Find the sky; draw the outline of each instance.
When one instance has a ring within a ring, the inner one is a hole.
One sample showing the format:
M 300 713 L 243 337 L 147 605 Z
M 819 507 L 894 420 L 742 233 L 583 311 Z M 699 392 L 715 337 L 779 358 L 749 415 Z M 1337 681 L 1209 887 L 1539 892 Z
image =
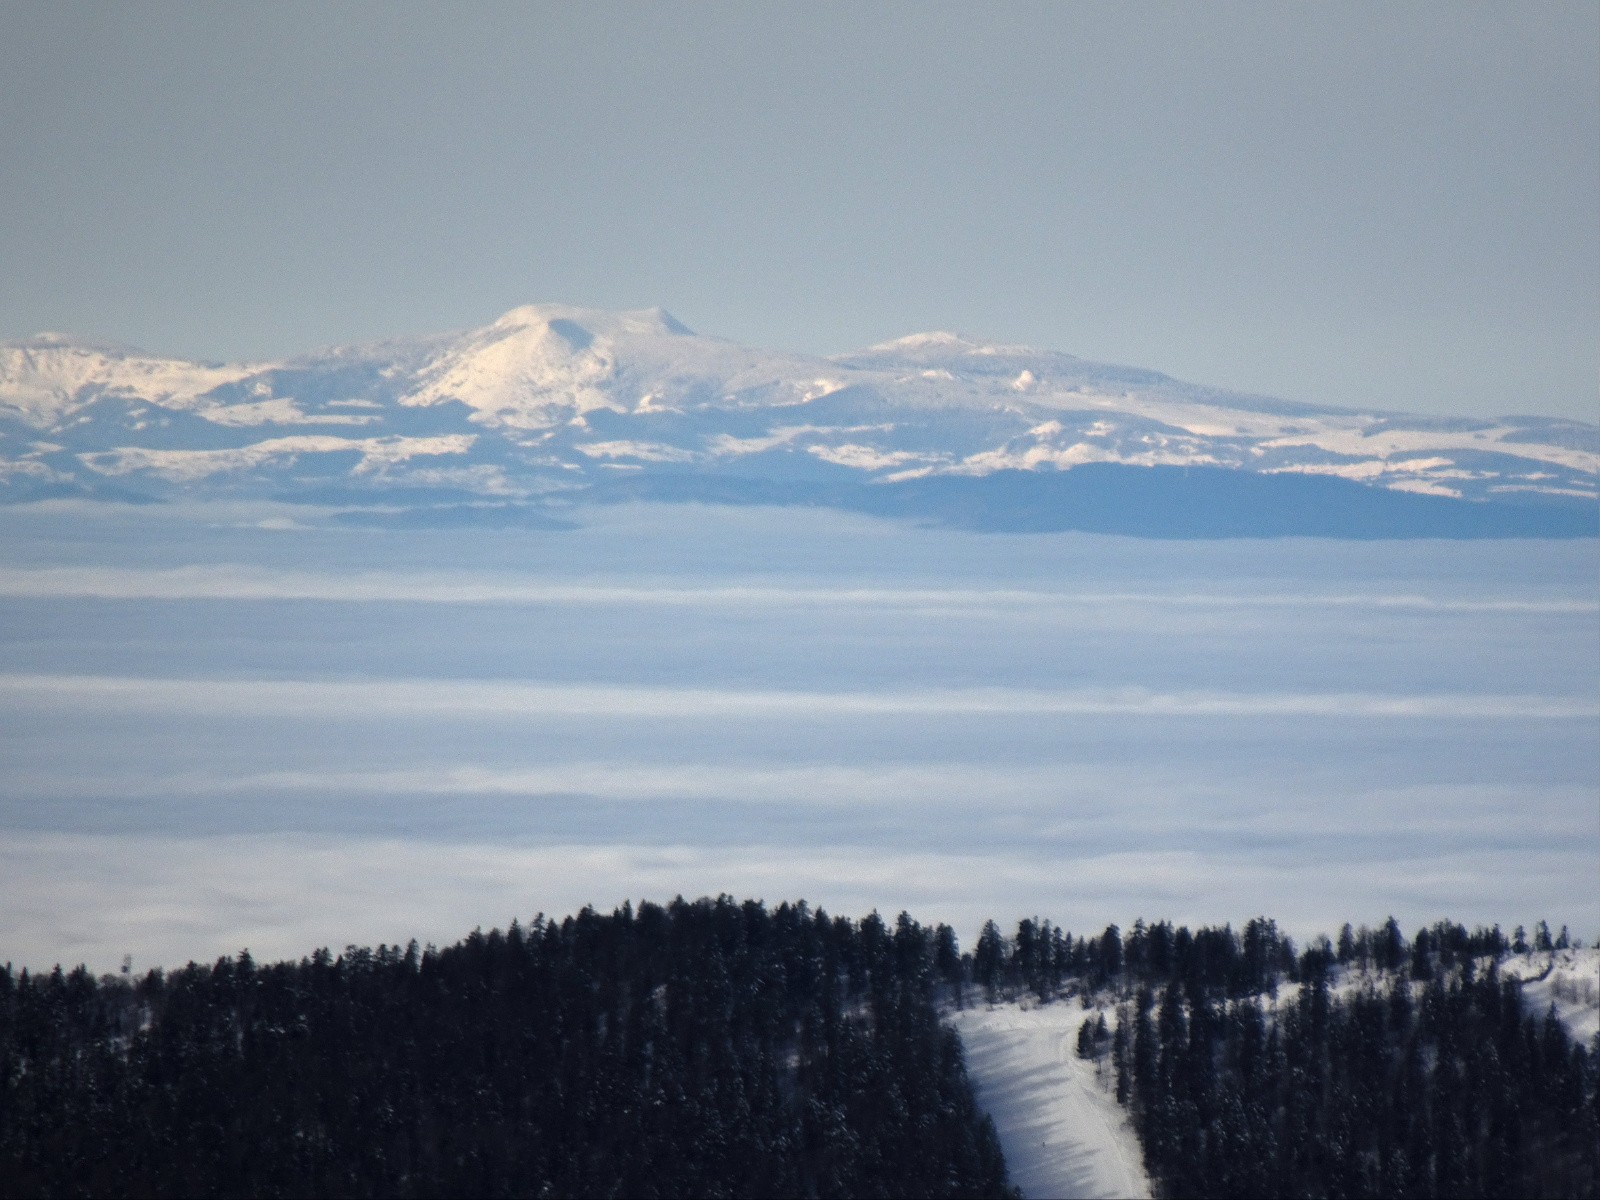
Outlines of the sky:
M 519 303 L 553 301 L 615 309 L 661 304 L 694 329 L 758 345 L 834 354 L 917 330 L 946 329 L 1164 370 L 1181 378 L 1312 402 L 1467 415 L 1526 412 L 1600 419 L 1600 4 L 673 5 L 85 4 L 13 2 L 0 18 L 0 340 L 56 329 L 206 360 L 273 357 L 335 343 L 480 325 Z

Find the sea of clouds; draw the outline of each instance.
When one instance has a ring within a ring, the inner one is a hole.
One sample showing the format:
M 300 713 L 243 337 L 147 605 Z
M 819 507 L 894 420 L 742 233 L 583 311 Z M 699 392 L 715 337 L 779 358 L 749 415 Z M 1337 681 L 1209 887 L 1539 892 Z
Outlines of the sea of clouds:
M 1213 923 L 1273 914 L 1301 936 L 1354 921 L 1568 922 L 1584 938 L 1600 935 L 1600 576 L 1591 542 L 1154 541 L 1081 535 L 973 535 L 810 511 L 638 506 L 590 510 L 569 530 L 407 530 L 334 524 L 326 514 L 223 506 L 184 510 L 57 504 L 7 510 L 0 528 L 0 961 L 172 964 L 249 947 L 260 958 L 361 941 L 452 940 L 473 927 L 637 899 L 724 892 L 951 921 L 968 941 L 984 918 L 1044 914 L 1080 932 L 1140 916 Z

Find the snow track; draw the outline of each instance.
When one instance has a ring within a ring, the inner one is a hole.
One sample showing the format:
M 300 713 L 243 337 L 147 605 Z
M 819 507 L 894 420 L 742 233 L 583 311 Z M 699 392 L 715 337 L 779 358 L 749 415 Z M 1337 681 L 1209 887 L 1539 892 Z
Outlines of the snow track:
M 1014 1184 L 1028 1197 L 1093 1198 L 1148 1197 L 1151 1193 L 1138 1142 L 1122 1110 L 1097 1078 L 1094 1065 L 1075 1056 L 1076 1034 L 1086 1014 L 1076 1004 L 1057 1003 L 1032 1009 L 1013 1004 L 970 1009 L 950 1014 L 950 1022 L 963 1040 L 968 1070 L 975 1084 L 979 1102 L 994 1121 Z

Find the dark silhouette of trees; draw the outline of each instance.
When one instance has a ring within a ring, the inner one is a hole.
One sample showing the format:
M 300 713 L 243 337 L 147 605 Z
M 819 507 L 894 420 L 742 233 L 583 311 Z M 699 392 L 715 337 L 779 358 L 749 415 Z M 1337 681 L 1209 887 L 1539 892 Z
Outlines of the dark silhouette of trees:
M 957 1037 L 940 1023 L 935 1001 L 964 982 L 953 934 L 900 917 L 891 931 L 874 915 L 858 923 L 788 903 L 773 909 L 723 898 L 595 912 L 472 935 L 447 949 L 380 946 L 263 965 L 245 954 L 141 977 L 0 971 L 0 1195 L 128 1195 L 972 1196 L 1007 1194 L 1005 1167 L 992 1127 L 975 1105 Z
M 1574 1044 L 1554 1015 L 1525 1011 L 1519 984 L 1499 973 L 1507 952 L 1570 942 L 1539 921 L 1532 936 L 1440 922 L 1406 938 L 1393 920 L 1296 947 L 1269 918 L 1194 930 L 1159 921 L 1079 937 L 1035 916 L 1008 935 L 990 921 L 967 956 L 949 927 L 831 917 L 802 903 L 771 908 L 725 897 L 513 924 L 448 946 L 323 949 L 298 962 L 259 964 L 247 953 L 142 976 L 0 971 L 0 1195 L 639 1195 L 949 1196 L 1005 1194 L 1005 1167 L 993 1129 L 976 1105 L 956 1036 L 940 1023 L 940 1007 L 985 999 L 1084 1000 L 1076 1052 L 1105 1062 L 1108 1081 L 1131 1116 L 1159 1194 L 1189 1196 L 1595 1196 L 1600 1189 L 1600 1101 L 1594 1048 Z
M 1102 964 L 1079 964 L 1064 981 L 1061 993 L 1116 1006 L 1118 1021 L 1108 1037 L 1103 1013 L 1080 1024 L 1076 1050 L 1082 1057 L 1110 1056 L 1118 1101 L 1130 1110 L 1158 1194 L 1182 1196 L 1594 1196 L 1600 1193 L 1600 1099 L 1594 1050 L 1574 1043 L 1553 1014 L 1526 1013 L 1517 983 L 1500 977 L 1499 963 L 1513 947 L 1497 927 L 1474 930 L 1442 921 L 1406 940 L 1392 919 L 1379 930 L 1342 928 L 1337 946 L 1319 938 L 1297 954 L 1271 921 L 1256 919 L 1237 937 L 1227 928 L 1171 931 L 1171 957 L 1155 952 L 1157 926 L 1137 922 L 1128 938 L 1122 979 L 1110 979 Z M 1001 993 L 1032 987 L 1015 976 L 998 982 Z M 1541 921 L 1532 945 L 1556 944 Z

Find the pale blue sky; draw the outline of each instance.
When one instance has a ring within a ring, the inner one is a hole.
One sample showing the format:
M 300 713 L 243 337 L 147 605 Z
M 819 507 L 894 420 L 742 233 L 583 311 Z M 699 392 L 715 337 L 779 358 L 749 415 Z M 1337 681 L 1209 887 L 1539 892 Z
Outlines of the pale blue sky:
M 1036 5 L 65 5 L 9 2 L 0 7 L 0 339 L 56 328 L 202 358 L 273 356 L 335 342 L 480 324 L 517 303 L 552 300 L 609 308 L 663 304 L 693 328 L 753 343 L 833 353 L 924 328 L 952 328 L 1298 399 L 1438 412 L 1600 415 L 1600 4 Z

